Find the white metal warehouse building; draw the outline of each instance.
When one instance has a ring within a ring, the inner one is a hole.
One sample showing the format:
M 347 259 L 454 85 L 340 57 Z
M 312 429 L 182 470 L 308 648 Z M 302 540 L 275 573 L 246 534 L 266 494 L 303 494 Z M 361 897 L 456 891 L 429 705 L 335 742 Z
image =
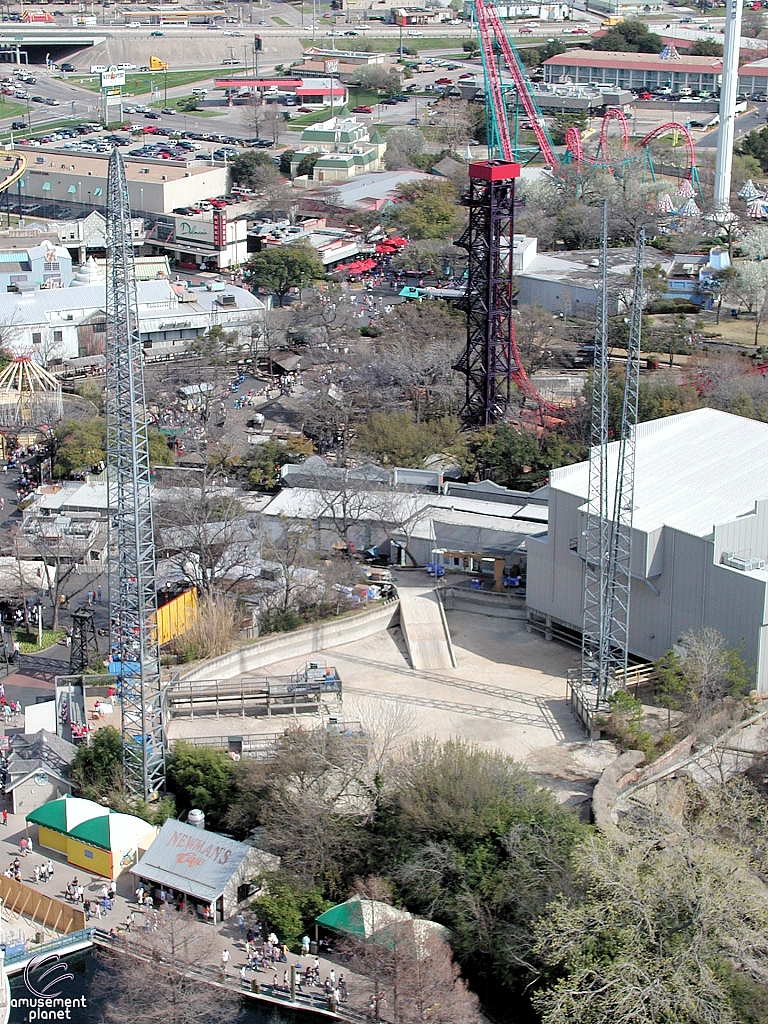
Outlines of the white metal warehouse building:
M 637 428 L 637 448 L 629 642 L 631 655 L 652 660 L 666 653 L 685 631 L 709 626 L 718 629 L 731 647 L 743 646 L 743 658 L 755 668 L 758 690 L 768 692 L 768 571 L 768 425 L 708 408 L 642 424 Z M 548 528 L 527 540 L 528 560 L 527 598 L 529 618 L 581 632 L 586 500 L 588 491 L 588 462 L 553 470 L 550 479 Z M 609 494 L 613 492 L 619 445 L 609 444 L 610 464 Z

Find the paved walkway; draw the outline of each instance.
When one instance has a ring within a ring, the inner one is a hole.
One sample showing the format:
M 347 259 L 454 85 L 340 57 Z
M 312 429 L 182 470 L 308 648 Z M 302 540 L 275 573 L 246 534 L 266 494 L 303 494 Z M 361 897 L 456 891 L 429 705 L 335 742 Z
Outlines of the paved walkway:
M 215 981 L 221 981 L 222 952 L 226 950 L 229 956 L 226 972 L 226 983 L 242 992 L 251 992 L 253 980 L 258 982 L 263 995 L 281 1002 L 290 1001 L 290 969 L 293 964 L 302 979 L 307 965 L 319 965 L 319 985 L 297 987 L 297 1005 L 326 1009 L 325 981 L 334 970 L 336 982 L 343 973 L 348 985 L 348 1008 L 356 1017 L 361 1011 L 368 993 L 368 983 L 362 978 L 353 976 L 341 965 L 323 957 L 288 954 L 287 960 L 256 970 L 247 968 L 246 931 L 257 919 L 252 912 L 246 910 L 243 930 L 238 927 L 236 916 L 215 926 L 199 922 L 200 926 L 211 931 L 208 959 L 199 967 Z M 24 815 L 9 814 L 7 827 L 0 824 L 0 871 L 4 872 L 17 857 L 20 861 L 22 882 L 66 903 L 66 886 L 76 878 L 85 889 L 84 898 L 96 901 L 108 880 L 68 864 L 62 854 L 38 847 L 36 826 L 32 826 L 29 833 L 33 839 L 33 854 L 20 855 L 20 841 L 28 835 Z M 126 925 L 132 913 L 134 918 L 130 931 L 140 937 L 147 911 L 137 903 L 132 873 L 126 872 L 118 880 L 118 891 L 113 910 L 92 914 L 88 925 L 108 932 L 113 928 L 122 939 L 128 939 Z M 12 944 L 19 941 L 34 943 L 37 933 L 42 931 L 46 942 L 61 934 L 3 908 L 0 941 Z M 47 882 L 35 882 L 35 866 L 41 866 L 50 859 L 54 864 L 53 878 Z M 240 968 L 245 968 L 244 979 Z

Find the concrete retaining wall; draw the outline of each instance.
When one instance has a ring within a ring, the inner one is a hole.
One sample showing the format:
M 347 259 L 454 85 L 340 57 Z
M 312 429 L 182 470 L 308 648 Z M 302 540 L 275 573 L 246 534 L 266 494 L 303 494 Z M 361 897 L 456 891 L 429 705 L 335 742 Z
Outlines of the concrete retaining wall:
M 445 611 L 462 611 L 477 614 L 512 619 L 525 620 L 527 616 L 525 605 L 521 604 L 520 608 L 515 607 L 506 595 L 471 591 L 465 588 L 446 587 L 442 592 Z
M 217 658 L 204 661 L 179 677 L 186 681 L 202 681 L 216 679 L 226 679 L 253 672 L 270 664 L 291 658 L 301 659 L 317 651 L 364 639 L 399 623 L 399 601 L 393 600 L 384 604 L 337 619 L 304 627 L 291 632 L 271 635 Z

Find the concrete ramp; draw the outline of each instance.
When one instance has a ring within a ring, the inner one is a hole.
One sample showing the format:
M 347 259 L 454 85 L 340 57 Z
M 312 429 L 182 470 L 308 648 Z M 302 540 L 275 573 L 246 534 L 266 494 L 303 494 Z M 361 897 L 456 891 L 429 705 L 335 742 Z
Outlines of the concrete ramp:
M 413 668 L 425 671 L 444 670 L 456 667 L 456 663 L 445 614 L 434 591 L 430 588 L 403 587 L 399 589 L 400 611 L 400 624 Z

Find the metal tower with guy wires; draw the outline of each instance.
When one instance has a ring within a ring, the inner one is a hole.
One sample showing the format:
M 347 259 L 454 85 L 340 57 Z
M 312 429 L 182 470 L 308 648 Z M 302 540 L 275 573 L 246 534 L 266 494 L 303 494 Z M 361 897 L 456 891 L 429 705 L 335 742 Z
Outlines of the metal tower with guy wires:
M 629 322 L 628 352 L 619 435 L 609 452 L 608 369 L 607 202 L 602 209 L 601 262 L 592 384 L 592 410 L 587 507 L 583 534 L 585 562 L 581 672 L 581 684 L 595 687 L 594 710 L 598 709 L 616 687 L 624 685 L 627 671 L 635 462 L 643 292 L 644 232 L 640 232 L 637 245 L 633 296 Z
M 145 394 L 127 180 L 123 160 L 115 148 L 109 162 L 107 228 L 107 316 L 106 369 L 107 403 L 107 450 L 110 526 L 109 585 L 110 635 L 110 661 L 117 668 L 122 720 L 124 782 L 131 793 L 149 799 L 165 785 L 165 770 L 160 667 L 157 627 L 157 605 L 154 538 L 150 494 L 150 465 L 145 408 Z

